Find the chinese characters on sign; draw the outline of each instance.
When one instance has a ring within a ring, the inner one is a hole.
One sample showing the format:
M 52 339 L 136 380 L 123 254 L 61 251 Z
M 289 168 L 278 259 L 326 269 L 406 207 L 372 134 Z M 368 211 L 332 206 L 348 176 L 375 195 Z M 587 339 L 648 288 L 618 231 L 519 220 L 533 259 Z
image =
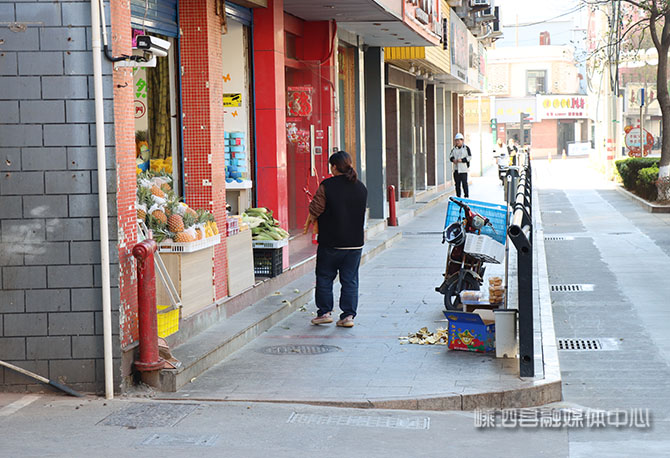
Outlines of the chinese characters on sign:
M 604 428 L 608 427 L 623 428 L 651 428 L 651 422 L 649 408 L 616 409 L 612 410 L 584 409 L 573 408 L 569 409 L 557 409 L 544 407 L 540 408 L 483 410 L 478 409 L 474 413 L 474 427 L 479 428 L 494 428 L 498 427 L 509 428 L 539 428 Z
M 588 114 L 587 97 L 578 95 L 574 96 L 557 95 L 559 96 L 538 96 L 538 101 L 537 106 L 539 119 L 564 119 L 587 118 Z
M 645 129 L 642 130 L 645 134 L 643 146 L 641 143 L 640 126 L 632 127 L 634 126 L 627 126 L 624 128 L 625 136 L 625 143 L 628 150 L 628 155 L 631 157 L 637 157 L 648 156 L 654 144 L 654 138 L 652 134 Z

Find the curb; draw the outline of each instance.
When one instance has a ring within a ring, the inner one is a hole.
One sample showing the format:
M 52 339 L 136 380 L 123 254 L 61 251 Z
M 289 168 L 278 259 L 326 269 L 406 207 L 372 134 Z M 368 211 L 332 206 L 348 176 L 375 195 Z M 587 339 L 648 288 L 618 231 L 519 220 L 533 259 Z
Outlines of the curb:
M 670 205 L 662 205 L 651 203 L 629 191 L 619 184 L 615 188 L 617 191 L 642 207 L 647 211 L 651 213 L 670 213 Z

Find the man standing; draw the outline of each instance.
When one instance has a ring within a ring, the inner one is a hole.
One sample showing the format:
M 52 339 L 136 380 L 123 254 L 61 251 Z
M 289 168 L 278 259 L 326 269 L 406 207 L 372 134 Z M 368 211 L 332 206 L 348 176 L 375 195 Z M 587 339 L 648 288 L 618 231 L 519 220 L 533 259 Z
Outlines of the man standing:
M 457 133 L 454 138 L 455 144 L 450 153 L 450 161 L 452 162 L 454 182 L 457 197 L 461 197 L 461 186 L 462 188 L 465 199 L 469 197 L 468 181 L 468 173 L 472 155 L 468 146 L 464 145 L 464 138 L 461 133 Z

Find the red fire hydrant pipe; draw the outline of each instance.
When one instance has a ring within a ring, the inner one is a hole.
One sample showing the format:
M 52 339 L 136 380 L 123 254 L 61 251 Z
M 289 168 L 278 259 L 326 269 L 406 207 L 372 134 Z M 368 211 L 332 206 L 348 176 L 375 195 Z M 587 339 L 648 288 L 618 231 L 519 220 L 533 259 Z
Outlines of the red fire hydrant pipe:
M 155 240 L 147 239 L 133 247 L 132 254 L 137 260 L 138 288 L 139 347 L 139 359 L 134 363 L 137 371 L 153 371 L 163 368 L 164 362 L 159 356 L 158 341 L 155 272 L 154 263 L 154 252 L 158 249 Z
M 398 222 L 396 212 L 396 207 L 395 186 L 393 185 L 389 185 L 388 188 L 389 213 L 388 226 L 398 226 Z

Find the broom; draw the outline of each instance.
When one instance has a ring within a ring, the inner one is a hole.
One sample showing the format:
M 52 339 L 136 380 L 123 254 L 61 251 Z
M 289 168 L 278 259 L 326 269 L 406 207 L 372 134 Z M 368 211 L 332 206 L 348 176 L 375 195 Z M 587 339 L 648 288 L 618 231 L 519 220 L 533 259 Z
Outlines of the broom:
M 0 361 L 0 365 L 20 373 L 24 375 L 35 379 L 43 383 L 47 384 L 72 396 L 79 397 L 83 397 L 83 395 L 60 383 L 46 378 L 34 373 L 1 360 Z

